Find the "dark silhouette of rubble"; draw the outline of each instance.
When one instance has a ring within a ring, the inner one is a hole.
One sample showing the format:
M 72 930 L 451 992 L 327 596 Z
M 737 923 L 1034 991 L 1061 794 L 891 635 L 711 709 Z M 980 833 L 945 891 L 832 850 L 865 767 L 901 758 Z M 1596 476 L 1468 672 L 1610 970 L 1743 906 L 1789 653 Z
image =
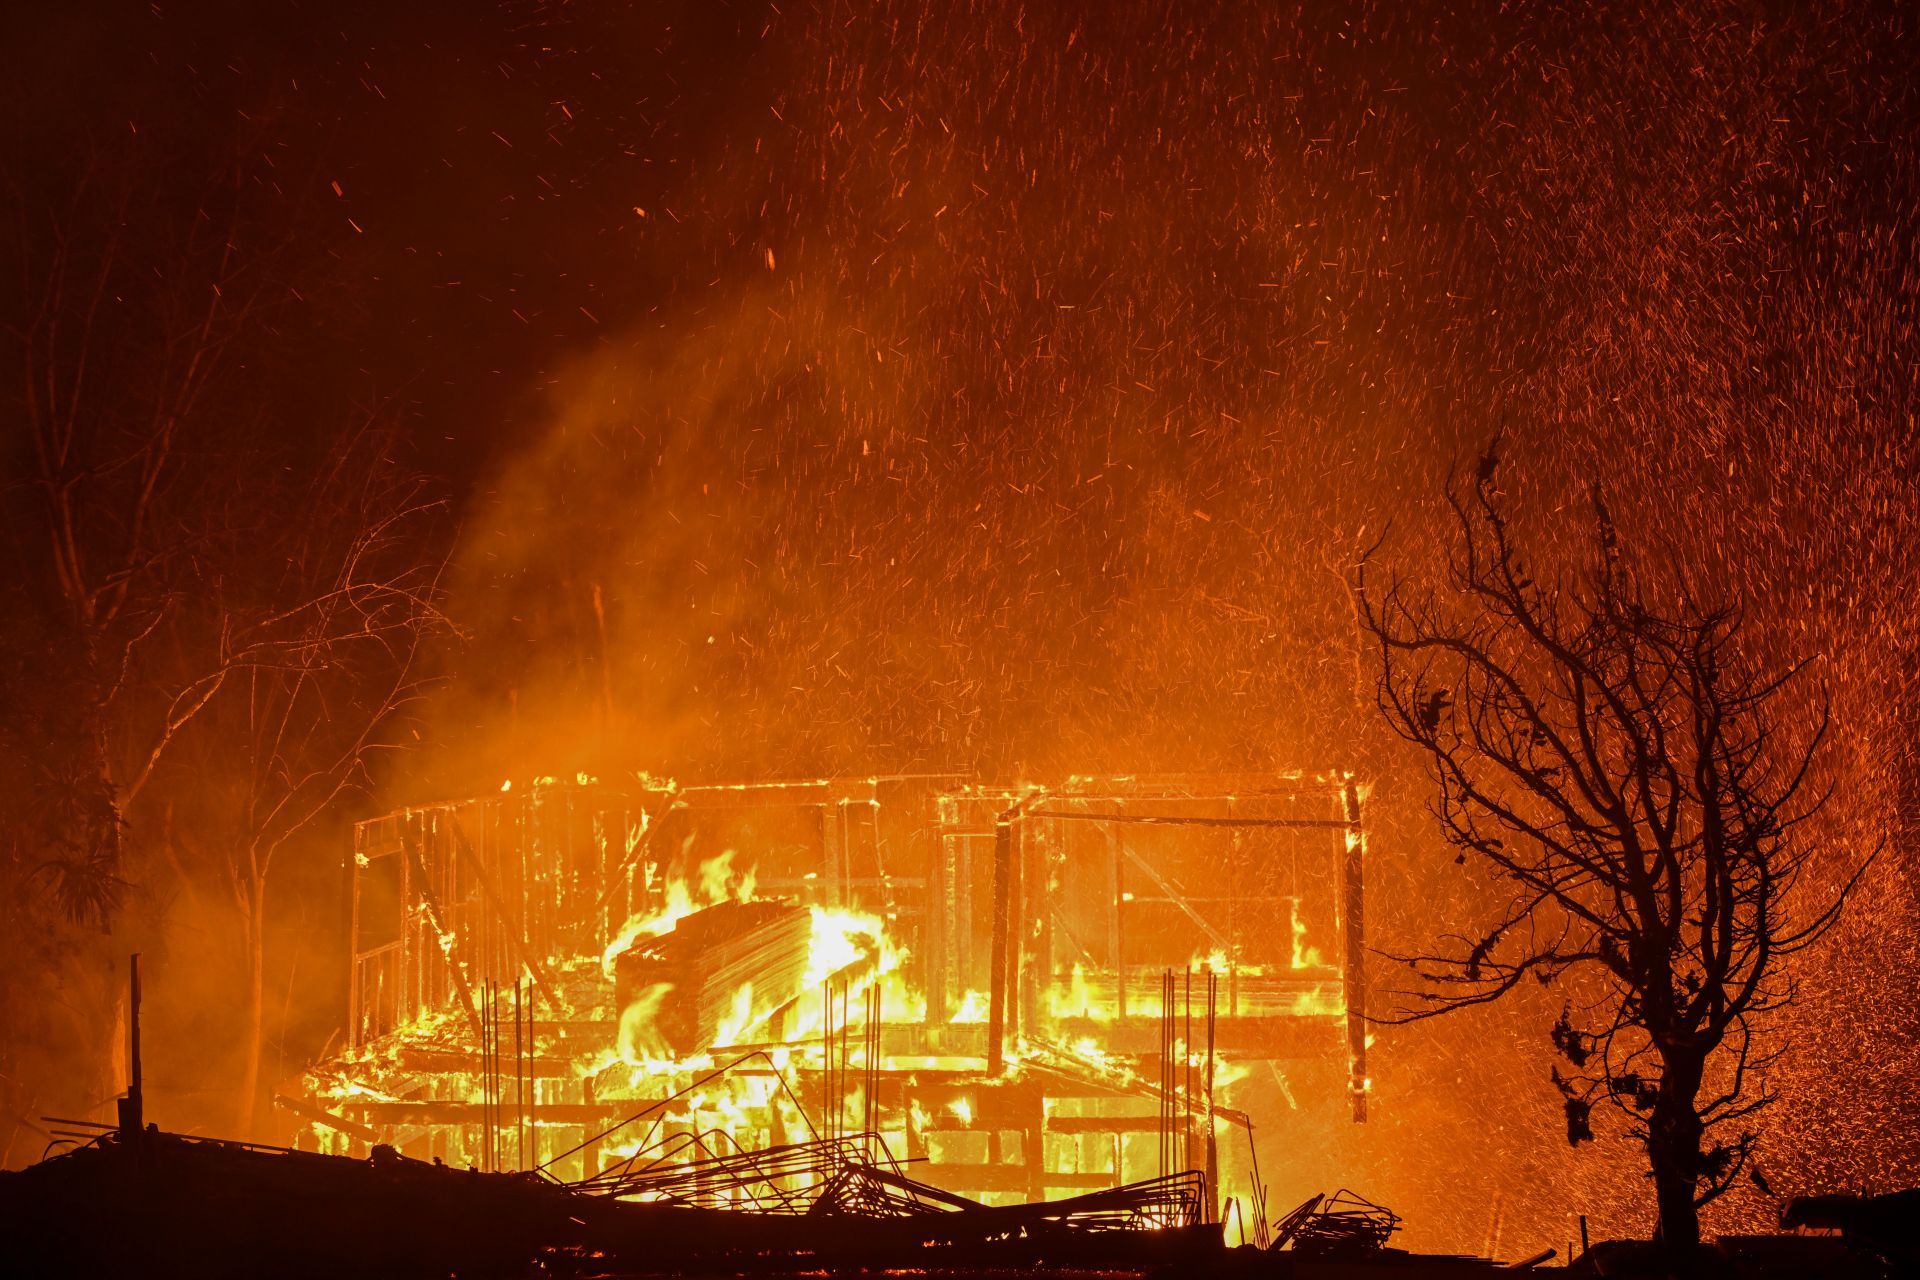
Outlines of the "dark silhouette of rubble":
M 1386 1246 L 1399 1217 L 1348 1192 L 1313 1199 L 1273 1228 L 1269 1248 L 1225 1246 L 1220 1224 L 1206 1220 L 1204 1179 L 1193 1171 L 1062 1200 L 991 1207 L 915 1181 L 889 1160 L 869 1158 L 871 1134 L 658 1166 L 575 1185 L 533 1173 L 484 1173 L 406 1158 L 383 1146 L 363 1160 L 175 1135 L 149 1129 L 109 1131 L 24 1171 L 0 1173 L 0 1274 L 181 1276 L 201 1280 L 262 1276 L 332 1280 L 459 1276 L 503 1280 L 526 1276 L 606 1277 L 777 1276 L 908 1270 L 932 1274 L 1229 1276 L 1253 1280 L 1476 1277 L 1537 1271 L 1473 1258 L 1415 1254 Z M 1904 1197 L 1823 1197 L 1799 1203 L 1801 1223 L 1836 1227 L 1848 1235 L 1731 1237 L 1702 1248 L 1695 1274 L 1763 1280 L 1879 1280 L 1913 1273 L 1849 1244 L 1865 1230 L 1898 1238 L 1913 1192 Z M 1667 1256 L 1644 1243 L 1606 1241 L 1560 1274 L 1648 1278 L 1669 1274 Z
M 1847 1243 L 1877 1256 L 1903 1275 L 1920 1274 L 1920 1188 L 1874 1196 L 1835 1194 L 1797 1197 L 1790 1201 L 1782 1217 L 1782 1227 L 1824 1229 L 1838 1232 Z

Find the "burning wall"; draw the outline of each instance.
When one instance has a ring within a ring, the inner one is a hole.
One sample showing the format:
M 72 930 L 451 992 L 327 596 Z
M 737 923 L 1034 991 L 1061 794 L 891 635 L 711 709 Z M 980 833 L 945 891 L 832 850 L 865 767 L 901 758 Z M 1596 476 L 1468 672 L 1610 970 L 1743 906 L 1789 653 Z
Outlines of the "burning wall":
M 346 1048 L 280 1092 L 304 1145 L 351 1150 L 379 1140 L 453 1161 L 591 1177 L 619 1160 L 682 1160 L 821 1134 L 856 1136 L 923 1163 L 917 1175 L 955 1191 L 1001 1199 L 1034 1198 L 1192 1167 L 1219 1170 L 1222 1146 L 1243 1152 L 1251 1119 L 1231 1104 L 1233 1083 L 1260 1062 L 1345 1057 L 1357 1120 L 1365 1107 L 1362 789 L 1347 775 L 1070 780 L 1051 786 L 996 786 L 944 775 L 685 787 L 661 780 L 542 782 L 474 801 L 403 811 L 358 826 L 353 866 L 352 998 Z

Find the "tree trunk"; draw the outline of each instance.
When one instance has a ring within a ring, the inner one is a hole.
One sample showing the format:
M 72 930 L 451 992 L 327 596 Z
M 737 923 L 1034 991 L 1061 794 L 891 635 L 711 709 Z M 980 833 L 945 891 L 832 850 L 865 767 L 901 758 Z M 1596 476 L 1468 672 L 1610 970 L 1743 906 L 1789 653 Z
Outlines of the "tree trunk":
M 1697 1210 L 1694 1203 L 1695 1183 L 1692 1177 L 1669 1168 L 1663 1169 L 1656 1164 L 1655 1175 L 1658 1220 L 1655 1237 L 1675 1256 L 1689 1256 L 1698 1244 L 1700 1237 Z
M 1649 1120 L 1647 1147 L 1655 1187 L 1658 1218 L 1656 1237 L 1674 1259 L 1689 1258 L 1700 1243 L 1698 1212 L 1695 1200 L 1701 1164 L 1700 1147 L 1704 1129 L 1695 1108 L 1705 1063 L 1684 1057 L 1667 1060 L 1660 1090 Z

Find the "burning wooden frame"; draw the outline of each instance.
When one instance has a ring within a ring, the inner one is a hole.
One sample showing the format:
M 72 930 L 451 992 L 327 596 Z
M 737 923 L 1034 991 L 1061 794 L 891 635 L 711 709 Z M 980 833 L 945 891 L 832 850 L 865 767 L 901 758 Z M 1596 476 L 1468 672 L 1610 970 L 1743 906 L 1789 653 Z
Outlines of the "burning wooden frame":
M 1344 1058 L 1356 1121 L 1366 1105 L 1363 788 L 1349 775 L 1072 780 L 1056 786 L 995 786 L 953 777 L 887 777 L 686 788 L 661 780 L 546 782 L 463 803 L 408 810 L 359 824 L 353 856 L 349 1026 L 345 1050 L 280 1091 L 301 1145 L 351 1153 L 374 1141 L 483 1168 L 542 1167 L 564 1152 L 565 1176 L 590 1180 L 675 1133 L 682 1164 L 870 1132 L 929 1185 L 1009 1204 L 1217 1165 L 1216 1129 L 1249 1122 L 1217 1097 L 1217 1064 Z M 768 1063 L 692 1089 L 720 1058 L 757 1051 Z M 649 1134 L 608 1132 L 637 1107 L 672 1098 Z

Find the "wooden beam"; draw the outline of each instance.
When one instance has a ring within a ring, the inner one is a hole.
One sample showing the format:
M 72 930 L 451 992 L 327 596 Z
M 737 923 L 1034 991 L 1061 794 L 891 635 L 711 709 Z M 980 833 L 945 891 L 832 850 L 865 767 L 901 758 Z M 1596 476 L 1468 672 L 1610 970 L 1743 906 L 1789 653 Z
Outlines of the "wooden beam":
M 486 1122 L 488 1104 L 475 1100 L 400 1100 L 350 1099 L 336 1104 L 355 1112 L 371 1124 L 426 1126 L 451 1125 L 478 1125 Z M 646 1100 L 622 1099 L 590 1103 L 563 1103 L 541 1102 L 537 1118 L 544 1124 L 567 1124 L 602 1128 L 648 1104 Z
M 277 1093 L 272 1097 L 275 1104 L 308 1121 L 328 1127 L 365 1143 L 372 1144 L 379 1141 L 379 1133 L 366 1125 L 341 1117 L 305 1101 Z
M 1343 912 L 1345 929 L 1345 958 L 1343 985 L 1347 1015 L 1353 1120 L 1359 1124 L 1367 1119 L 1367 1048 L 1365 962 L 1365 906 L 1364 883 L 1365 838 L 1359 786 L 1348 774 L 1341 793 L 1344 816 Z
M 1007 994 L 1011 946 L 1012 836 L 1011 810 L 996 822 L 993 864 L 993 908 L 989 976 L 989 1007 L 987 1057 L 989 1075 L 998 1076 L 1004 1072 L 1007 1025 Z
M 1225 951 L 1232 944 L 1223 936 L 1188 903 L 1186 895 L 1182 894 L 1154 868 L 1132 849 L 1122 837 L 1119 844 L 1126 857 L 1142 870 L 1153 883 L 1160 888 L 1170 902 L 1177 907 L 1218 947 Z
M 1109 1134 L 1150 1133 L 1159 1131 L 1162 1123 L 1157 1115 L 1054 1115 L 1049 1117 L 1047 1125 L 1048 1131 L 1062 1134 L 1101 1133 Z

